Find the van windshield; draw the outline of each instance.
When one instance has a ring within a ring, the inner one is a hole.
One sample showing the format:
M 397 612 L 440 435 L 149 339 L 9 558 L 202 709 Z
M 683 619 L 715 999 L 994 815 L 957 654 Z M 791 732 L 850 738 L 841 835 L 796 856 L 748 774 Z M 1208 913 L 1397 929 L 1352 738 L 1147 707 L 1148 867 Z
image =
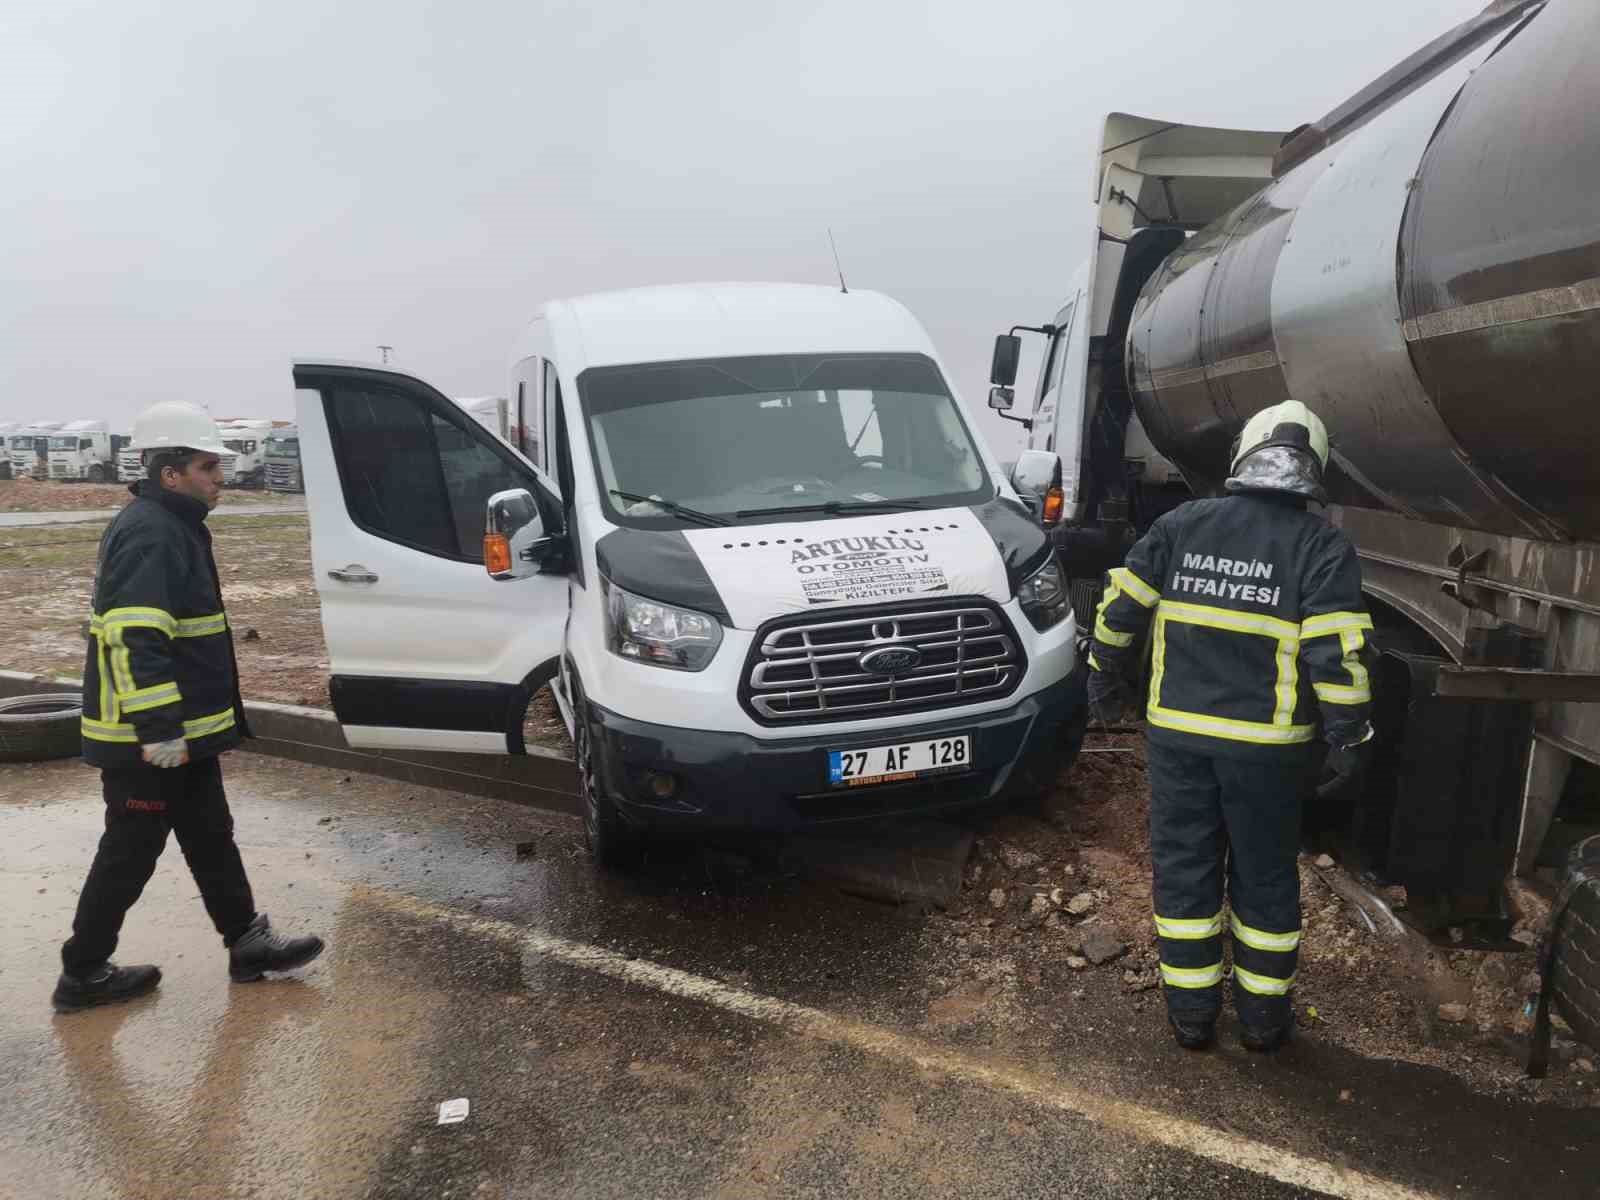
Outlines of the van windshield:
M 840 511 L 889 500 L 934 507 L 980 503 L 994 494 L 972 435 L 933 362 L 915 354 L 837 354 L 733 358 L 588 369 L 577 379 L 604 502 L 613 520 L 675 526 L 685 523 L 649 499 L 624 499 L 614 493 L 653 498 L 709 514 L 732 517 L 745 511 L 751 520 L 782 521 L 781 511 L 757 516 L 751 511 L 836 505 Z

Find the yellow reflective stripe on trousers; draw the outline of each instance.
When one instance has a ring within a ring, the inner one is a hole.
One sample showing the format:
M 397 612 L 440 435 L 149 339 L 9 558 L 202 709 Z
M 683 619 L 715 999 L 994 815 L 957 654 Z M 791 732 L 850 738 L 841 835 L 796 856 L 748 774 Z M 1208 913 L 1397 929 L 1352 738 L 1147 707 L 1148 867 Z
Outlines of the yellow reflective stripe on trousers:
M 148 710 L 181 701 L 182 697 L 176 683 L 165 683 L 118 696 L 118 706 L 120 711 L 125 713 Z
M 1162 598 L 1157 591 L 1126 567 L 1118 567 L 1109 572 L 1112 585 L 1138 603 L 1147 608 L 1156 606 Z
M 1112 647 L 1127 647 L 1132 645 L 1135 639 L 1133 633 L 1123 633 L 1113 630 L 1107 625 L 1102 617 L 1097 617 L 1094 629 L 1094 637 Z
M 1188 989 L 1199 989 L 1220 985 L 1224 976 L 1223 964 L 1219 962 L 1211 966 L 1200 968 L 1181 968 L 1162 963 L 1160 969 L 1163 981 L 1170 986 Z
M 1221 911 L 1211 918 L 1187 919 L 1164 918 L 1159 915 L 1154 915 L 1154 922 L 1159 936 L 1175 940 L 1200 940 L 1219 935 L 1223 927 Z
M 1088 655 L 1088 663 L 1092 670 L 1099 671 L 1103 669 L 1092 652 Z
M 225 613 L 217 613 L 195 618 L 182 618 L 178 620 L 175 637 L 202 637 L 225 632 L 228 627 Z
M 1234 965 L 1233 970 L 1235 981 L 1246 990 L 1259 995 L 1270 996 L 1285 996 L 1294 986 L 1297 977 L 1292 975 L 1285 980 L 1256 974 Z
M 98 624 L 108 628 L 114 625 L 147 627 L 156 628 L 170 637 L 174 635 L 178 622 L 171 614 L 161 609 L 146 607 L 124 607 L 93 615 L 91 625 Z
M 1355 632 L 1372 629 L 1374 624 L 1368 614 L 1355 612 L 1333 612 L 1307 618 L 1300 623 L 1299 632 L 1301 638 L 1306 639 L 1348 631 Z
M 1272 952 L 1286 952 L 1296 950 L 1300 943 L 1302 933 L 1298 930 L 1286 933 L 1274 933 L 1258 930 L 1243 924 L 1236 915 L 1232 915 L 1231 920 L 1232 933 L 1235 939 L 1254 949 Z

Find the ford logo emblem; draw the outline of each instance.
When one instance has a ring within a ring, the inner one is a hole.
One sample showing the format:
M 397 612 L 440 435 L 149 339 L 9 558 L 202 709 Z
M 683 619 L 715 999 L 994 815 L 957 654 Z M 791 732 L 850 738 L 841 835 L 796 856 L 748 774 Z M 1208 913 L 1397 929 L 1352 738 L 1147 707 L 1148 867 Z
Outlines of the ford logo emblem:
M 916 647 L 896 645 L 870 649 L 861 654 L 858 663 L 863 671 L 892 677 L 910 672 L 922 663 L 922 654 Z

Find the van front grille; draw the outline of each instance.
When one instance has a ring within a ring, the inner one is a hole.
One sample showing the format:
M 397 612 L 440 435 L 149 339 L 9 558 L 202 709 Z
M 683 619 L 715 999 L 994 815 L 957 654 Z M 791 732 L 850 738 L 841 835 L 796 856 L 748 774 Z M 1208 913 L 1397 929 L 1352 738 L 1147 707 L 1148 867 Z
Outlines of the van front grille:
M 748 712 L 765 723 L 840 720 L 941 708 L 1004 696 L 1019 684 L 1025 665 L 1009 622 L 997 608 L 980 601 L 941 607 L 912 606 L 853 615 L 831 614 L 829 620 L 785 618 L 770 624 L 759 633 L 747 664 L 741 698 Z M 861 666 L 863 654 L 892 647 L 915 650 L 917 663 L 890 675 Z

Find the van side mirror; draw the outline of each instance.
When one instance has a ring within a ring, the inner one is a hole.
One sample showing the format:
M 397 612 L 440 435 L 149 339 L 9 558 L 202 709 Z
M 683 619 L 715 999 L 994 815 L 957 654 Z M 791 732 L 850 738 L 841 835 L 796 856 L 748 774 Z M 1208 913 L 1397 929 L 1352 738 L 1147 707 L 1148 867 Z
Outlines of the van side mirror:
M 483 547 L 485 569 L 495 580 L 513 580 L 535 575 L 561 552 L 563 540 L 560 536 L 548 536 L 535 497 L 525 489 L 512 489 L 491 494 L 486 505 L 486 521 Z
M 1063 513 L 1064 495 L 1062 484 L 1063 471 L 1060 457 L 1055 452 L 1033 449 L 1021 451 L 1010 477 L 1012 485 L 1027 506 L 1039 519 L 1042 525 L 1049 527 L 1059 522 Z
M 996 337 L 991 365 L 991 384 L 1008 390 L 1015 384 L 1020 360 L 1021 338 L 1014 334 L 1003 334 Z

